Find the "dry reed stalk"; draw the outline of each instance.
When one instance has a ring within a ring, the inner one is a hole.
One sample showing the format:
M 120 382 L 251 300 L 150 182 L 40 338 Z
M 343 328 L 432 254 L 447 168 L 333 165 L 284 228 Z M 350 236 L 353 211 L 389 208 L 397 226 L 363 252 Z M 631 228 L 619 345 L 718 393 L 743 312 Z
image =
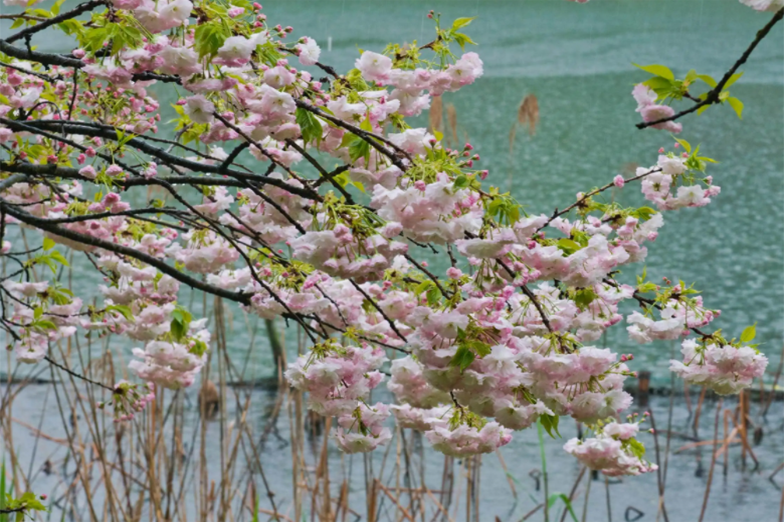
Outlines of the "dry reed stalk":
M 676 454 L 692 449 L 705 446 L 709 446 L 717 442 L 716 440 L 705 440 L 687 444 L 681 447 L 674 451 L 674 454 Z M 726 445 L 731 444 L 737 444 L 742 443 L 740 439 L 731 440 L 738 432 L 737 428 L 730 433 L 730 440 L 720 438 L 718 442 L 722 442 Z M 722 450 L 718 451 L 720 455 L 723 451 L 725 446 L 722 446 Z
M 699 522 L 703 521 L 708 502 L 717 456 L 718 433 L 719 427 L 719 420 L 723 405 L 723 401 L 721 399 L 717 407 L 714 430 L 714 448 L 712 454 L 711 463 L 708 476 L 705 493 L 699 519 Z
M 581 522 L 587 522 L 587 511 L 590 492 L 592 481 L 591 477 L 589 477 L 588 483 L 586 487 L 585 497 L 583 506 L 583 510 L 581 518 Z
M 587 467 L 581 465 L 581 470 L 570 491 L 568 498 L 570 503 L 574 501 L 577 490 L 581 482 L 587 471 Z M 564 508 L 560 521 L 561 522 L 565 522 L 567 514 L 570 513 L 568 509 Z
M 521 125 L 527 125 L 529 136 L 534 136 L 540 117 L 538 99 L 534 94 L 530 94 L 525 96 L 518 107 L 517 116 L 517 123 Z
M 661 465 L 660 450 L 653 409 L 650 410 L 650 418 L 654 442 L 656 457 L 656 462 L 659 467 L 657 470 L 657 483 L 659 491 L 659 500 L 657 516 L 661 513 L 665 522 L 669 522 L 664 499 L 665 483 L 663 477 L 663 472 Z M 608 508 L 609 506 L 609 496 L 608 498 Z M 608 496 L 609 494 L 609 487 L 608 489 Z
M 454 105 L 450 103 L 451 104 L 447 104 L 446 109 L 447 121 L 450 129 L 453 142 L 453 147 L 458 147 L 459 141 L 457 131 L 457 114 L 456 109 Z
M 320 520 L 327 521 L 331 520 L 331 503 L 329 487 L 330 480 L 329 475 L 328 455 L 329 441 L 329 432 L 331 425 L 331 418 L 327 418 L 326 423 L 326 428 L 324 432 L 322 448 L 319 460 L 318 468 L 316 473 L 317 479 L 323 481 L 322 491 L 323 493 L 322 509 L 320 512 Z
M 540 503 L 521 518 L 521 522 L 527 520 L 537 512 L 544 507 L 544 503 Z
M 699 423 L 700 415 L 702 407 L 705 397 L 707 388 L 703 385 L 699 398 L 698 403 L 695 414 L 695 418 L 693 424 L 693 430 L 694 436 L 698 438 Z
M 755 464 L 755 471 L 759 466 L 759 462 L 749 444 L 746 434 L 746 428 L 743 426 L 745 417 L 739 417 L 738 419 L 731 417 L 735 429 L 740 436 L 742 445 L 742 461 L 743 469 L 745 469 L 745 457 L 747 453 L 751 457 Z M 742 405 L 743 401 L 742 400 L 737 409 L 743 414 L 745 411 Z
M 517 492 L 515 486 L 514 488 L 514 483 L 508 471 L 508 469 L 501 453 L 497 448 L 495 452 L 498 458 L 508 483 L 514 499 L 517 499 Z
M 429 123 L 428 130 L 432 133 L 439 132 L 443 134 L 443 101 L 442 96 L 434 96 L 431 101 L 429 112 Z
M 404 517 L 408 520 L 415 522 L 413 515 L 403 506 L 399 502 L 398 498 L 393 495 L 378 479 L 374 479 L 374 483 L 395 505 Z
M 747 441 L 747 417 L 748 399 L 749 397 L 745 390 L 741 390 L 739 397 L 738 412 L 738 421 L 739 431 L 743 444 L 741 453 L 742 469 L 745 470 L 747 457 L 746 453 Z

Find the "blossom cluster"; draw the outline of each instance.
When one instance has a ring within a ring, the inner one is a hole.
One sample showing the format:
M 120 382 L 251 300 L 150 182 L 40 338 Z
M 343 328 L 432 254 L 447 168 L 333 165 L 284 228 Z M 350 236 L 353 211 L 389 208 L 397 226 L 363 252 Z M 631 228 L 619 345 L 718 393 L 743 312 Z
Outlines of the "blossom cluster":
M 188 0 L 113 0 L 113 6 L 73 32 L 78 48 L 46 65 L 17 58 L 0 70 L 0 142 L 10 160 L 0 165 L 4 224 L 40 229 L 44 247 L 29 251 L 22 262 L 6 240 L 0 252 L 24 267 L 0 284 L 3 300 L 13 303 L 1 326 L 11 333 L 19 362 L 36 363 L 47 357 L 50 346 L 85 330 L 98 335 L 123 335 L 135 343 L 129 368 L 151 388 L 187 388 L 204 368 L 211 338 L 206 319 L 194 319 L 181 303 L 187 287 L 238 303 L 249 315 L 295 322 L 313 343 L 284 373 L 293 387 L 308 394 L 310 407 L 319 414 L 337 417 L 336 443 L 348 453 L 371 451 L 393 438 L 387 420 L 421 432 L 437 451 L 456 456 L 490 452 L 510 442 L 513 432 L 569 416 L 594 428 L 595 438 L 567 443 L 566 450 L 593 468 L 609 474 L 636 474 L 655 469 L 641 460 L 632 425 L 612 422 L 633 403 L 623 386 L 635 374 L 628 356 L 594 344 L 608 329 L 624 320 L 624 300 L 643 306 L 625 317 L 630 338 L 640 343 L 683 338 L 684 362 L 673 363 L 673 372 L 724 394 L 742 389 L 763 373 L 767 360 L 749 342 L 727 342 L 718 334 L 701 331 L 720 315 L 683 283 L 655 285 L 641 278 L 635 287 L 617 282 L 614 275 L 628 265 L 644 262 L 670 211 L 706 206 L 721 190 L 705 172 L 710 161 L 684 140 L 658 152 L 653 165 L 576 196 L 576 201 L 562 212 L 529 214 L 510 195 L 482 185 L 489 172 L 474 166 L 482 160 L 471 143 L 452 149 L 437 132 L 410 127 L 405 118 L 423 113 L 437 97 L 473 84 L 485 71 L 477 53 L 449 50 L 473 42 L 461 31 L 471 19 L 457 19 L 448 30 L 437 21 L 437 38 L 428 45 L 363 51 L 345 76 L 321 63 L 320 47 L 310 36 L 285 43 L 293 28 L 270 25 L 260 5 L 241 1 L 195 5 Z M 102 277 L 101 302 L 92 307 L 54 281 L 36 281 L 35 270 L 69 265 L 60 247 L 85 257 Z M 113 403 L 118 419 L 128 420 L 155 396 L 121 382 Z M 633 91 L 644 122 L 671 118 L 675 111 L 657 103 L 657 94 L 641 83 Z M 150 86 L 181 84 L 169 127 Z M 608 189 L 627 190 L 636 182 L 649 206 L 626 207 L 603 195 Z M 373 403 L 371 396 L 387 373 L 396 404 Z M 422 252 L 436 252 L 444 263 L 429 267 Z M 668 120 L 653 126 L 680 133 L 681 124 Z M 133 188 L 150 187 L 143 206 Z M 165 127 L 176 139 L 154 136 Z
M 573 455 L 582 463 L 592 470 L 600 470 L 608 476 L 636 475 L 657 470 L 658 466 L 643 460 L 644 448 L 634 437 L 639 432 L 639 422 L 620 423 L 614 421 L 604 424 L 600 424 L 595 428 L 596 432 L 594 436 L 583 440 L 575 438 L 569 440 L 564 446 L 565 451 Z

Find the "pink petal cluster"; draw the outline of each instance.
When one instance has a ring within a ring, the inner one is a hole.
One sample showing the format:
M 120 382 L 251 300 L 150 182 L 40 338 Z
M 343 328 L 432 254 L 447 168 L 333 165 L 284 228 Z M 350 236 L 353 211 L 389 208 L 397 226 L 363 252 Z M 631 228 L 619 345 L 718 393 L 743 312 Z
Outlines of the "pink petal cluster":
M 329 416 L 346 414 L 351 415 L 369 395 L 371 390 L 381 382 L 383 376 L 378 370 L 386 358 L 383 351 L 379 348 L 346 346 L 328 344 L 317 352 L 300 356 L 295 363 L 290 364 L 285 375 L 291 385 L 297 389 L 309 393 L 309 407 L 319 413 Z
M 707 387 L 721 395 L 735 394 L 752 384 L 753 379 L 762 377 L 768 362 L 767 358 L 754 348 L 747 346 L 720 345 L 714 342 L 700 343 L 692 339 L 683 340 L 681 351 L 683 355 L 683 361 L 671 360 L 670 370 L 690 384 Z
M 637 475 L 658 470 L 658 465 L 649 463 L 633 453 L 629 444 L 638 430 L 638 423 L 620 424 L 616 422 L 611 422 L 598 429 L 595 437 L 582 440 L 575 438 L 569 440 L 564 446 L 564 450 L 574 456 L 583 464 L 593 470 L 599 470 L 607 476 Z
M 647 86 L 643 84 L 636 84 L 633 90 L 632 94 L 638 103 L 637 111 L 641 114 L 643 121 L 648 122 L 652 122 L 673 117 L 675 113 L 674 109 L 669 106 L 656 104 L 657 96 L 655 92 Z M 653 128 L 666 130 L 673 133 L 681 133 L 683 124 L 671 121 L 665 121 L 651 126 Z

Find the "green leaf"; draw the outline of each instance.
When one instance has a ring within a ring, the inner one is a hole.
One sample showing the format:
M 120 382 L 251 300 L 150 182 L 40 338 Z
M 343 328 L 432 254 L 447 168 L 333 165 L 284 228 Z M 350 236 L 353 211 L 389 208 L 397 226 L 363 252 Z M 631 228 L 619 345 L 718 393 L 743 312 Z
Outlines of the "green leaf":
M 56 244 L 54 240 L 53 240 L 49 237 L 44 237 L 43 242 L 43 249 L 46 251 L 51 250 Z
M 216 20 L 197 26 L 194 36 L 194 48 L 199 54 L 200 59 L 206 56 L 212 56 L 216 55 L 218 50 L 224 43 L 227 38 L 232 34 L 229 28 L 220 20 Z
M 456 31 L 456 30 L 469 25 L 476 17 L 472 17 L 468 18 L 464 17 L 462 18 L 457 18 L 453 23 L 451 29 L 452 31 Z
M 548 507 L 552 507 L 559 499 L 563 501 L 574 522 L 578 522 L 577 517 L 573 509 L 572 504 L 567 495 L 563 493 L 552 493 L 548 499 Z
M 715 79 L 708 75 L 697 75 L 696 78 L 701 80 L 707 84 L 712 88 L 714 88 L 718 85 Z
M 628 448 L 636 457 L 642 459 L 644 456 L 646 451 L 644 445 L 634 438 L 626 440 L 626 444 Z
M 657 76 L 649 79 L 644 82 L 642 82 L 656 92 L 659 96 L 661 98 L 673 92 L 674 82 L 662 77 Z
M 557 247 L 568 255 L 570 255 L 575 252 L 581 248 L 579 244 L 571 239 L 567 238 L 563 238 L 557 241 Z
M 189 352 L 198 356 L 205 354 L 208 350 L 208 346 L 203 341 L 199 340 L 195 340 L 193 347 L 189 348 Z
M 656 76 L 662 77 L 670 80 L 674 80 L 674 74 L 667 66 L 655 64 L 643 66 L 636 64 L 632 64 L 639 68 Z
M 458 347 L 457 351 L 453 357 L 450 362 L 450 366 L 461 368 L 459 369 L 462 373 L 474 360 L 476 356 L 469 348 L 463 345 L 463 346 Z
M 34 322 L 32 325 L 39 329 L 50 330 L 56 330 L 57 326 L 50 320 L 42 319 Z
M 64 256 L 59 252 L 59 251 L 55 250 L 48 255 L 50 256 L 52 260 L 56 261 L 63 265 L 67 267 L 70 266 L 68 262 Z
M 692 148 L 689 142 L 685 140 L 677 138 L 674 138 L 684 149 L 687 153 L 691 153 Z
M 460 189 L 467 188 L 470 184 L 470 180 L 466 175 L 462 174 L 461 173 L 454 181 L 454 186 L 456 189 Z
M 187 336 L 192 318 L 191 314 L 186 310 L 178 306 L 172 313 L 172 320 L 170 326 L 170 331 L 175 341 L 180 341 Z
M 322 138 L 323 130 L 321 125 L 316 117 L 311 112 L 301 108 L 297 108 L 295 115 L 296 117 L 296 122 L 300 127 L 302 137 L 305 144 L 311 143 L 315 141 L 318 144 Z
M 40 502 L 34 493 L 30 492 L 26 492 L 18 499 L 23 503 L 27 509 L 31 509 L 41 511 L 45 511 L 46 509 L 44 505 Z
M 658 213 L 657 211 L 649 207 L 641 207 L 632 212 L 632 216 L 639 219 L 643 221 L 647 221 L 654 215 Z
M 454 33 L 455 40 L 459 45 L 464 52 L 466 44 L 477 45 L 471 38 L 466 35 L 462 33 Z
M 756 336 L 756 323 L 753 325 L 748 327 L 743 330 L 740 340 L 744 343 L 748 343 L 753 340 Z
M 420 295 L 424 292 L 428 290 L 431 286 L 434 286 L 434 284 L 431 280 L 427 279 L 418 285 L 414 290 L 415 294 L 419 296 Z
M 476 339 L 471 340 L 467 340 L 462 344 L 480 357 L 485 357 L 491 353 L 491 346 L 488 344 Z
M 115 311 L 121 314 L 128 321 L 132 323 L 135 322 L 135 318 L 134 318 L 132 310 L 128 306 L 122 305 L 111 305 L 106 308 L 107 311 Z
M 60 7 L 62 6 L 65 1 L 66 0 L 57 0 L 51 9 L 51 13 L 54 17 L 58 15 L 60 11 Z
M 5 456 L 0 467 L 0 510 L 4 510 L 6 507 L 6 477 L 5 460 Z M 0 516 L 0 521 L 2 518 Z
M 552 438 L 561 437 L 561 436 L 558 430 L 560 416 L 544 414 L 539 417 L 541 424 L 547 432 Z M 556 435 L 552 435 L 554 431 Z
M 730 97 L 727 101 L 730 105 L 735 111 L 739 119 L 742 119 L 742 113 L 744 105 L 739 99 L 734 97 Z
M 740 72 L 740 73 L 733 74 L 728 80 L 726 84 L 724 85 L 724 89 L 728 88 L 732 85 L 739 79 L 743 76 L 744 72 Z
M 358 138 L 349 145 L 349 155 L 352 161 L 352 162 L 357 160 L 360 158 L 365 158 L 367 163 L 369 159 L 370 153 L 370 146 L 368 142 L 360 138 Z
M 592 288 L 585 288 L 578 291 L 576 294 L 574 301 L 581 309 L 587 308 L 598 296 Z
M 426 295 L 428 305 L 432 307 L 438 305 L 442 297 L 442 294 L 439 288 L 435 284 L 429 288 Z

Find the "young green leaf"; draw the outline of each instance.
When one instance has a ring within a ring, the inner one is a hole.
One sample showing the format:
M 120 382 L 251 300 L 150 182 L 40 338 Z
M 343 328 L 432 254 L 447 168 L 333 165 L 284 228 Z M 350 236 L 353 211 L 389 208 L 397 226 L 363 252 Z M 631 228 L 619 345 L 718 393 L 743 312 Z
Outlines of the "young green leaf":
M 717 83 L 711 76 L 707 75 L 696 75 L 696 78 L 701 80 L 707 84 L 712 88 L 715 88 L 717 85 Z
M 453 31 L 455 31 L 470 24 L 475 18 L 476 17 L 469 17 L 471 18 L 464 17 L 462 18 L 457 18 L 453 23 L 451 29 Z
M 548 507 L 552 507 L 558 500 L 562 500 L 564 503 L 568 512 L 570 513 L 573 522 L 578 522 L 577 517 L 573 509 L 572 504 L 567 495 L 563 493 L 552 493 L 548 499 Z
M 311 112 L 298 107 L 295 114 L 296 122 L 300 127 L 302 137 L 305 144 L 311 143 L 315 141 L 318 145 L 320 141 L 323 133 L 323 129 L 317 118 Z
M 734 97 L 730 97 L 727 101 L 730 105 L 735 111 L 740 120 L 742 118 L 742 114 L 744 105 L 739 99 Z
M 662 77 L 670 80 L 674 80 L 674 75 L 672 71 L 667 67 L 663 65 L 655 64 L 643 66 L 636 64 L 632 64 L 639 68 L 656 76 Z
M 676 138 L 674 138 L 685 150 L 687 153 L 691 153 L 692 147 L 688 141 L 682 139 Z
M 732 75 L 724 86 L 724 89 L 727 89 L 743 76 L 744 72 L 739 72 L 741 73 L 736 73 Z
M 476 356 L 468 347 L 464 345 L 459 347 L 450 362 L 450 366 L 459 367 L 461 372 L 465 370 L 474 360 Z
M 575 252 L 581 248 L 579 244 L 571 239 L 567 238 L 563 238 L 557 241 L 557 247 L 568 255 L 570 255 Z
M 544 415 L 540 415 L 539 419 L 543 427 L 552 438 L 561 437 L 558 428 L 560 417 L 555 415 L 542 414 Z M 554 436 L 553 431 L 555 434 Z
M 67 267 L 70 266 L 68 262 L 64 256 L 58 251 L 57 250 L 53 250 L 49 255 L 50 256 L 52 260 L 56 261 L 63 265 Z
M 752 341 L 756 336 L 756 322 L 754 324 L 744 329 L 741 335 L 740 340 L 744 343 L 748 343 Z

